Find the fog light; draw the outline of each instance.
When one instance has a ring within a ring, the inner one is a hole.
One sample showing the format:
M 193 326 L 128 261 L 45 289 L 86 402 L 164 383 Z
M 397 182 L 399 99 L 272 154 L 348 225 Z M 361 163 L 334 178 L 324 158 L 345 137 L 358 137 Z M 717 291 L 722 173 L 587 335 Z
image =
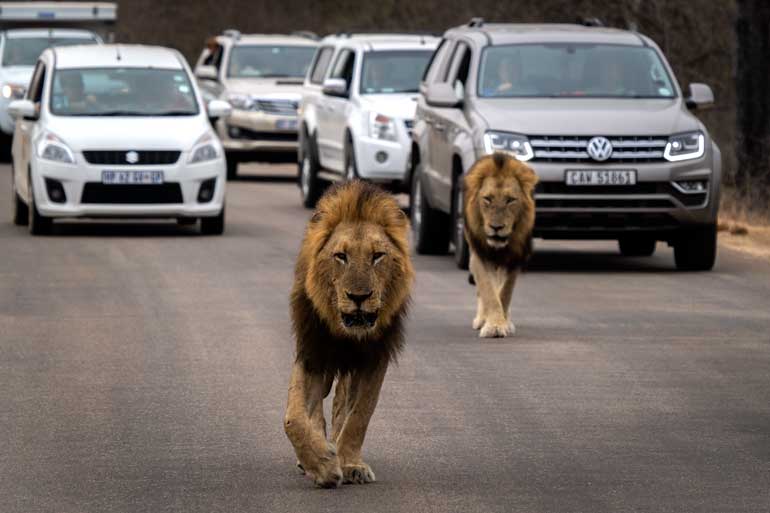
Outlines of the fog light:
M 48 196 L 51 201 L 55 203 L 62 203 L 66 202 L 66 194 L 63 187 L 62 183 L 60 181 L 48 178 L 45 179 Z
M 232 138 L 238 138 L 240 137 L 241 133 L 240 129 L 238 127 L 234 127 L 230 126 L 228 130 L 229 136 Z
M 376 161 L 379 163 L 383 163 L 387 161 L 388 159 L 388 153 L 384 151 L 378 151 L 375 156 Z
M 701 193 L 706 192 L 708 182 L 705 180 L 686 180 L 674 182 L 674 184 L 681 192 L 686 193 Z
M 216 178 L 212 178 L 202 182 L 200 187 L 197 199 L 199 203 L 204 203 L 209 202 L 213 199 L 216 183 Z

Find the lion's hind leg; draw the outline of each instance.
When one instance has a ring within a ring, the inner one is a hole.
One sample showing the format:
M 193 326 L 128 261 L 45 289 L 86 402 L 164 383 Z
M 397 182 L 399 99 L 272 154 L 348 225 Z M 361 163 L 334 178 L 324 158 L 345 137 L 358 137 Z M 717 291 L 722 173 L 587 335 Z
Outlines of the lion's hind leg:
M 335 446 L 326 440 L 323 428 L 323 398 L 327 394 L 331 384 L 331 378 L 321 375 L 308 374 L 301 363 L 295 363 L 292 373 L 289 387 L 288 404 L 284 420 L 284 429 L 295 450 L 299 462 L 298 466 L 314 479 L 316 485 L 326 488 L 338 487 L 342 481 L 342 474 Z M 320 409 L 320 420 L 317 410 Z

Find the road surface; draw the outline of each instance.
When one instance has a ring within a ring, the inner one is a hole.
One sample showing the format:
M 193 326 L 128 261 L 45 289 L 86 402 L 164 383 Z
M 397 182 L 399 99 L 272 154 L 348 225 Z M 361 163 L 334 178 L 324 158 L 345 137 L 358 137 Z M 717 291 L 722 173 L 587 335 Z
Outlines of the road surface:
M 295 458 L 281 427 L 292 351 L 287 298 L 294 260 L 308 212 L 299 205 L 299 193 L 287 175 L 264 178 L 287 168 L 262 168 L 229 186 L 227 231 L 224 237 L 200 237 L 190 228 L 164 222 L 62 224 L 53 237 L 32 237 L 9 222 L 10 177 L 7 165 L 0 170 L 0 308 L 0 511 L 11 513 L 326 511 L 590 512 L 653 511 L 688 512 L 757 512 L 770 510 L 770 264 L 724 250 L 713 273 L 675 273 L 671 251 L 660 244 L 655 258 L 621 258 L 612 243 L 540 243 L 530 271 L 519 280 L 512 309 L 518 330 L 514 338 L 480 341 L 471 327 L 475 292 L 449 257 L 415 257 L 417 280 L 407 335 L 408 345 L 398 367 L 390 369 L 365 447 L 365 457 L 379 477 L 376 484 L 318 491 L 294 469 Z

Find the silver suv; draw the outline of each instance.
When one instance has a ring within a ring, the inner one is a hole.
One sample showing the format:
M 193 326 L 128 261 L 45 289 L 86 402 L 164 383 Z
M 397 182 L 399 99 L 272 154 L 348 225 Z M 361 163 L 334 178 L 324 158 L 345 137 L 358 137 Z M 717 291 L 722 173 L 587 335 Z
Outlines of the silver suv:
M 445 253 L 453 242 L 458 266 L 467 267 L 468 251 L 463 234 L 461 177 L 480 156 L 502 150 L 529 164 L 539 175 L 535 237 L 560 239 L 617 239 L 623 255 L 646 256 L 653 254 L 658 240 L 672 244 L 678 269 L 711 270 L 716 257 L 716 220 L 720 193 L 721 153 L 702 123 L 691 112 L 713 105 L 713 91 L 704 84 L 690 83 L 688 96 L 682 91 L 661 51 L 651 39 L 634 32 L 583 25 L 486 24 L 476 18 L 468 25 L 448 30 L 421 82 L 413 136 L 411 175 L 412 224 L 418 253 Z
M 250 161 L 281 162 L 295 162 L 298 142 L 297 129 L 297 114 L 304 76 L 317 48 L 316 38 L 310 33 L 298 33 L 290 35 L 262 34 L 242 34 L 234 30 L 227 30 L 222 34 L 209 39 L 196 64 L 195 72 L 205 100 L 220 99 L 228 101 L 233 107 L 232 115 L 216 122 L 216 129 L 226 151 L 228 179 L 236 178 L 238 163 Z

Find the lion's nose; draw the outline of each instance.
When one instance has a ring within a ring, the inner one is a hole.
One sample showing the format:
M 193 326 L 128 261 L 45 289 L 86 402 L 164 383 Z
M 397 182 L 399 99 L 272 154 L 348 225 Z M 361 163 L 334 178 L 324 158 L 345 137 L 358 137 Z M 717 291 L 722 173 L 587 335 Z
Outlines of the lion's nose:
M 360 308 L 363 302 L 370 298 L 374 291 L 369 291 L 368 293 L 360 294 L 351 293 L 346 291 L 347 297 L 352 301 Z
M 490 225 L 490 227 L 493 231 L 497 232 L 503 229 L 506 226 L 503 224 L 501 225 Z

